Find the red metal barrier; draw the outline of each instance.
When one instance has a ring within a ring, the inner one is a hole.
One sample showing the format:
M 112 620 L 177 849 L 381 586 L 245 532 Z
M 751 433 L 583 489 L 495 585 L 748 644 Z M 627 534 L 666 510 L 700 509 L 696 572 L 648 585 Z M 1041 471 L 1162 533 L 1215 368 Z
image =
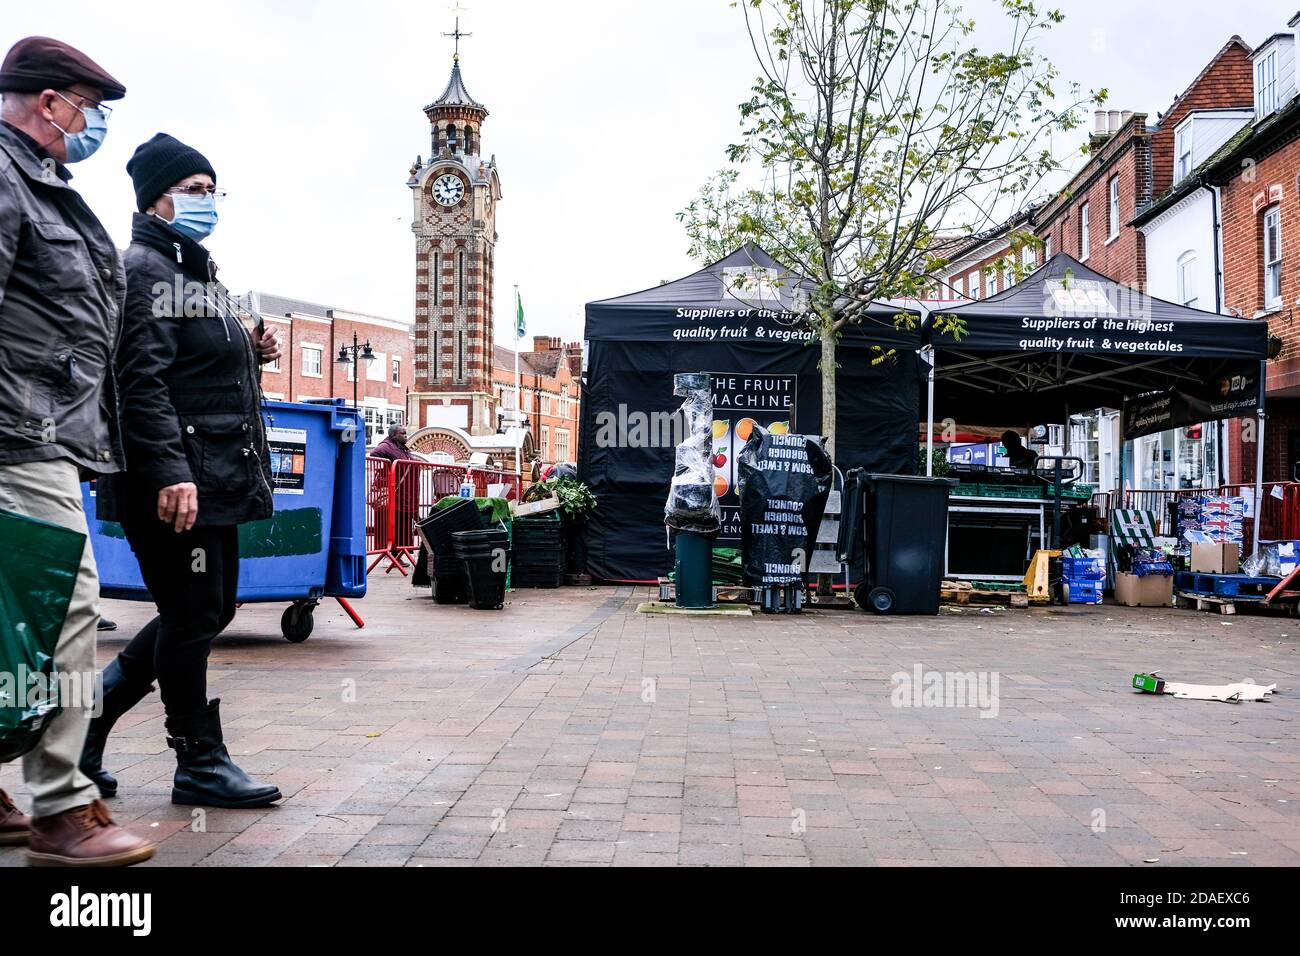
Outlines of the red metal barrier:
M 375 557 L 368 570 L 372 570 L 387 557 L 386 574 L 395 569 L 406 575 L 405 564 L 413 564 L 420 545 L 415 523 L 442 498 L 458 494 L 468 470 L 463 466 L 431 463 L 413 460 L 390 461 L 385 459 L 367 458 L 368 511 L 367 515 L 368 553 Z M 505 497 L 518 501 L 520 482 L 518 475 L 502 471 L 479 469 L 468 469 L 477 496 L 486 496 L 491 484 L 507 484 Z
M 367 568 L 368 573 L 386 557 L 390 560 L 390 567 L 398 561 L 392 550 L 392 460 L 380 458 L 366 457 L 366 486 L 367 491 L 366 518 L 367 556 L 375 558 Z

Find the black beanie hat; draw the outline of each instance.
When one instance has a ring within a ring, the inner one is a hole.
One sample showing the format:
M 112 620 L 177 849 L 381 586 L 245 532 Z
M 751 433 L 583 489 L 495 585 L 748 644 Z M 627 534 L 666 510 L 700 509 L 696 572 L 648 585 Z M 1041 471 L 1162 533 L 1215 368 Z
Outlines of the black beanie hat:
M 199 152 L 167 134 L 158 132 L 154 137 L 139 146 L 125 168 L 132 178 L 138 210 L 143 213 L 171 187 L 187 177 L 200 172 L 207 173 L 216 182 L 216 173 L 207 159 Z

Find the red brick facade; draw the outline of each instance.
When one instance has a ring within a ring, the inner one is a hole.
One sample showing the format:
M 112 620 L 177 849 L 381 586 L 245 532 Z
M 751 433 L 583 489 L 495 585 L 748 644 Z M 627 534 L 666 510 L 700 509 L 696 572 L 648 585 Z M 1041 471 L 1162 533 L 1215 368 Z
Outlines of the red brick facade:
M 1244 168 L 1221 185 L 1223 228 L 1225 301 L 1230 309 L 1248 318 L 1266 314 L 1271 333 L 1282 341 L 1279 357 L 1268 362 L 1264 481 L 1291 480 L 1294 464 L 1300 457 L 1300 330 L 1296 324 L 1296 310 L 1300 294 L 1300 269 L 1296 266 L 1300 229 L 1300 128 L 1293 117 L 1290 133 L 1267 154 L 1250 158 Z M 1266 310 L 1264 288 L 1264 216 L 1276 208 L 1281 228 L 1281 293 L 1278 304 Z M 1233 470 L 1233 480 L 1252 481 L 1255 473 L 1255 446 L 1236 442 L 1241 427 L 1235 422 L 1232 434 L 1237 452 Z
M 247 294 L 269 327 L 277 330 L 283 354 L 277 365 L 263 368 L 262 388 L 268 399 L 298 401 L 326 398 L 342 398 L 351 403 L 354 397 L 351 365 L 338 363 L 340 347 L 352 348 L 354 331 L 359 344 L 369 343 L 376 358 L 370 365 L 362 361 L 355 394 L 371 427 L 368 439 L 372 445 L 376 435 L 390 423 L 406 421 L 407 397 L 414 379 L 412 330 L 406 323 L 259 292 Z
M 519 410 L 527 418 L 533 446 L 539 461 L 546 465 L 563 461 L 576 462 L 577 454 L 582 346 L 580 342 L 564 343 L 558 338 L 534 335 L 532 352 L 520 352 L 519 379 L 523 397 Z M 503 347 L 496 347 L 494 367 L 495 397 L 502 415 L 507 416 L 516 408 L 515 400 L 516 382 L 513 352 Z

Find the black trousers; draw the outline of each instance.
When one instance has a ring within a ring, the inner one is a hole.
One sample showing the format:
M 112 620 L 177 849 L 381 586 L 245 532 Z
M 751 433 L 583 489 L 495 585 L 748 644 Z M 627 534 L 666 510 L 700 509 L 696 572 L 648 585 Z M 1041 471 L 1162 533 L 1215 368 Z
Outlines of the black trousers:
M 234 618 L 238 578 L 238 538 L 236 525 L 197 527 L 181 533 L 152 516 L 123 520 L 124 530 L 158 610 L 158 616 L 145 625 L 117 656 L 125 679 L 132 683 L 157 682 L 168 715 L 192 714 L 207 707 L 206 670 L 212 642 Z

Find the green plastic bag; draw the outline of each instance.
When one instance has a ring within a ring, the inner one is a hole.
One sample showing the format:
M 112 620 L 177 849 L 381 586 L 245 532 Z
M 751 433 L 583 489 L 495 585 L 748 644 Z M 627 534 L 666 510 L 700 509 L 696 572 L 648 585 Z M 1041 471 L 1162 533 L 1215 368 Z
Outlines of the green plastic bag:
M 11 761 L 34 748 L 48 722 L 58 713 L 58 705 L 32 689 L 41 682 L 50 688 L 55 674 L 54 654 L 76 583 L 86 540 L 85 534 L 44 521 L 0 510 L 0 763 Z

